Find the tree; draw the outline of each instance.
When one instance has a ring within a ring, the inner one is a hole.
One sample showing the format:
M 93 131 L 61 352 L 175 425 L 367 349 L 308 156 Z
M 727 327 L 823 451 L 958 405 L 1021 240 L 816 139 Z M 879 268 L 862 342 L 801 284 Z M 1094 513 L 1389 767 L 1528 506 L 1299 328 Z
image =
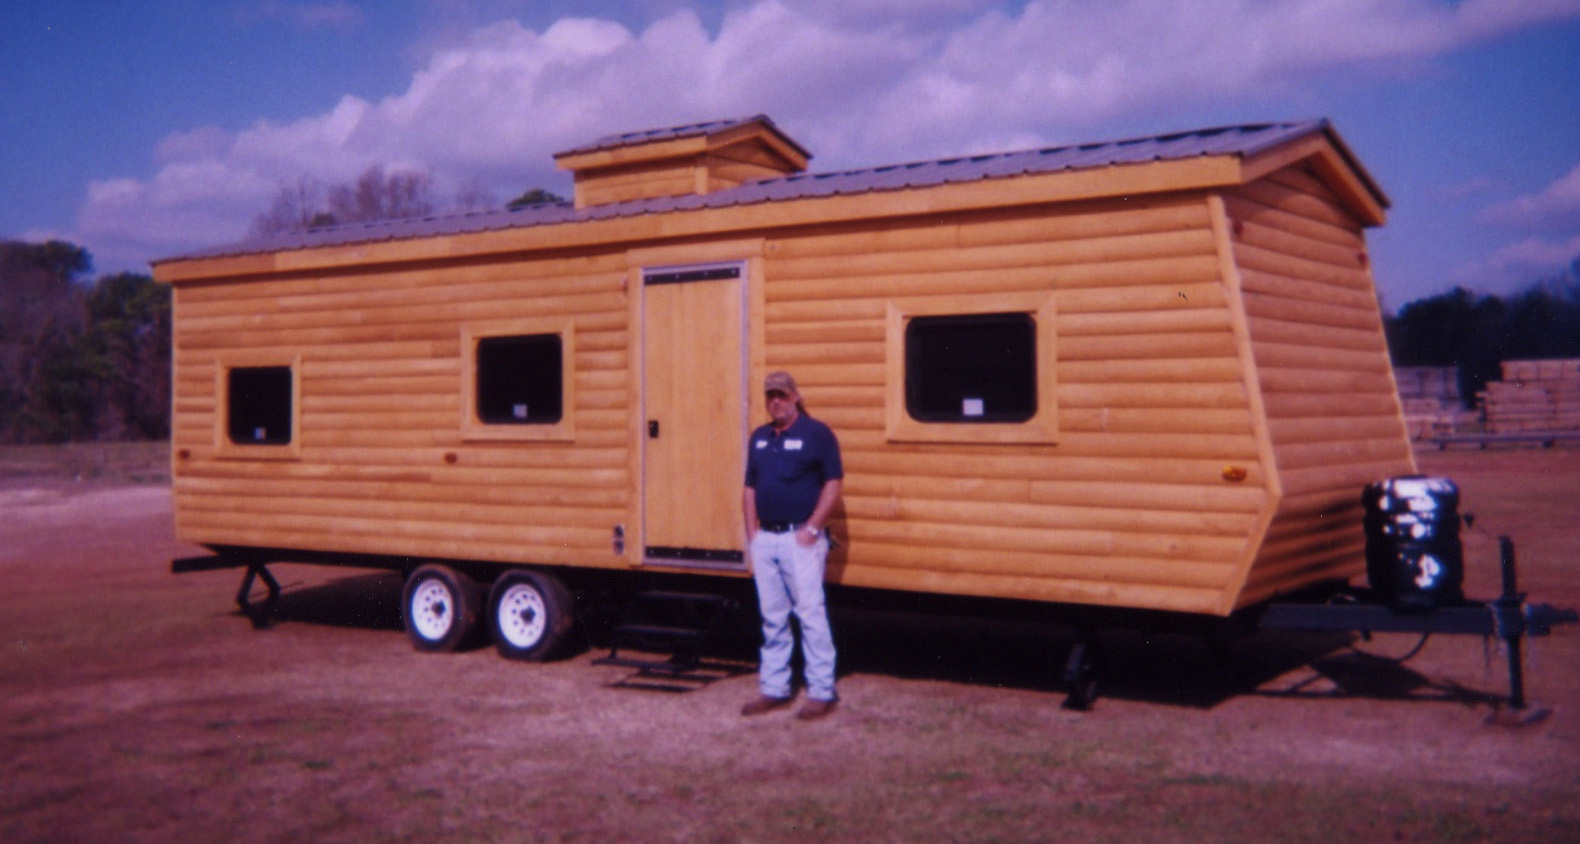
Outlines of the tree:
M 401 171 L 386 173 L 382 165 L 374 165 L 362 173 L 353 183 L 337 185 L 331 188 L 328 195 L 329 213 L 339 224 L 411 218 L 433 214 L 431 180 L 427 173 L 415 171 Z
M 1580 258 L 1564 272 L 1538 282 L 1513 298 L 1508 304 L 1505 330 L 1511 359 L 1543 359 L 1580 357 Z
M 68 439 L 75 431 L 75 422 L 59 417 L 82 405 L 58 386 L 59 379 L 75 377 L 73 344 L 86 319 L 83 292 L 78 285 L 80 278 L 92 270 L 92 260 L 87 250 L 58 240 L 44 243 L 0 242 L 0 439 L 11 442 Z
M 311 177 L 303 176 L 292 183 L 281 186 L 268 210 L 254 218 L 251 231 L 259 237 L 294 231 L 304 231 L 318 226 L 327 218 L 327 212 L 322 211 L 324 190 L 322 185 Z
M 428 174 L 420 171 L 399 171 L 387 173 L 381 164 L 366 169 L 356 180 L 327 187 L 315 179 L 304 176 L 281 186 L 267 210 L 253 219 L 252 230 L 255 235 L 264 236 L 344 224 L 425 216 L 434 212 L 431 179 Z
M 169 435 L 171 335 L 171 290 L 145 275 L 125 273 L 100 278 L 86 300 L 91 329 L 85 333 L 80 358 L 93 364 L 97 370 L 94 428 L 96 439 L 161 438 Z
M 518 208 L 535 205 L 552 204 L 559 204 L 567 201 L 563 197 L 542 188 L 533 188 L 507 203 L 507 208 L 514 210 Z
M 55 442 L 168 436 L 170 397 L 170 291 L 146 275 L 124 274 L 102 277 L 90 286 L 84 281 L 93 264 L 88 252 L 74 245 L 54 241 L 43 244 L 0 242 L 0 442 Z
M 1501 378 L 1501 364 L 1510 359 L 1580 358 L 1580 258 L 1563 273 L 1537 282 L 1507 299 L 1475 294 L 1462 287 L 1410 303 L 1384 322 L 1390 350 L 1395 365 L 1457 367 L 1461 397 L 1468 405 L 1488 381 Z
M 482 179 L 474 177 L 463 183 L 457 191 L 453 203 L 455 210 L 466 213 L 491 210 L 499 207 L 497 199 L 487 186 Z
M 428 216 L 438 210 L 431 178 L 427 172 L 412 170 L 388 171 L 381 165 L 373 165 L 352 181 L 328 186 L 310 177 L 304 176 L 280 186 L 268 209 L 253 219 L 251 230 L 255 236 L 263 237 L 337 225 Z M 471 178 L 457 189 L 447 210 L 464 214 L 498 208 L 497 199 L 480 178 Z M 565 203 L 565 198 L 542 188 L 532 188 L 506 205 L 511 209 L 534 205 Z

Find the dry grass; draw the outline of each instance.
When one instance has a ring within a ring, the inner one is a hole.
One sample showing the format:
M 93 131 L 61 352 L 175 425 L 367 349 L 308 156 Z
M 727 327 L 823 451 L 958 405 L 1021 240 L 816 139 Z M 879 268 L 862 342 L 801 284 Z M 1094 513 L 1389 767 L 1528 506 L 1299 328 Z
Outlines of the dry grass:
M 66 484 L 168 484 L 170 480 L 170 450 L 168 441 L 136 441 L 105 443 L 79 443 L 60 445 L 0 446 L 0 488 L 24 486 L 60 486 Z
M 748 674 L 680 695 L 615 688 L 624 671 L 590 665 L 591 653 L 545 666 L 504 663 L 487 648 L 443 657 L 414 653 L 399 631 L 397 577 L 341 569 L 277 566 L 287 590 L 275 627 L 259 633 L 231 609 L 236 572 L 169 576 L 168 558 L 191 552 L 172 539 L 167 499 L 157 485 L 0 494 L 0 568 L 9 583 L 0 600 L 0 841 L 713 842 L 1326 842 L 1330 841 L 1551 842 L 1580 841 L 1580 629 L 1571 626 L 1535 643 L 1531 696 L 1555 710 L 1545 722 L 1518 730 L 1482 725 L 1502 687 L 1502 661 L 1474 639 L 1436 637 L 1406 669 L 1370 665 L 1330 637 L 1255 636 L 1238 644 L 1228 672 L 1195 640 L 1112 635 L 1106 695 L 1089 714 L 1063 711 L 1057 673 L 1069 638 L 1057 625 L 892 617 L 842 607 L 835 615 L 843 653 L 842 707 L 827 721 L 803 725 L 782 713 L 745 720 L 736 711 L 756 686 Z M 1470 537 L 1471 593 L 1488 597 L 1496 533 L 1514 534 L 1535 599 L 1580 606 L 1580 452 L 1426 454 L 1423 468 L 1456 476 L 1485 530 Z M 1397 654 L 1415 637 L 1380 636 L 1365 647 Z

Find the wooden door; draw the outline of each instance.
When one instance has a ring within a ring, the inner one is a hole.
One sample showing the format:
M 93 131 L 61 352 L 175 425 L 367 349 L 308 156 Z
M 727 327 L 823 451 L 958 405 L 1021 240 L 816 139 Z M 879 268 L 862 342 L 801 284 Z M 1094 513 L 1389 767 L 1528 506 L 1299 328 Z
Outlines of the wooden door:
M 644 273 L 643 377 L 644 381 L 644 542 L 647 562 L 732 568 L 743 564 L 741 507 L 746 416 L 744 381 L 744 320 L 741 266 L 732 266 Z

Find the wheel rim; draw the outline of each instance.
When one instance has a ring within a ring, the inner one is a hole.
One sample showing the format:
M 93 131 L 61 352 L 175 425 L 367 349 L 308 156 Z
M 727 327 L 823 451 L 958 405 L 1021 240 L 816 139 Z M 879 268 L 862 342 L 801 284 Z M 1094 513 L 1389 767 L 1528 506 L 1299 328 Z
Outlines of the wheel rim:
M 529 585 L 517 583 L 510 586 L 503 592 L 497 608 L 497 623 L 500 634 L 511 646 L 520 649 L 528 649 L 539 643 L 543 637 L 547 626 L 547 614 L 544 598 L 538 590 Z
M 455 624 L 455 600 L 449 589 L 437 579 L 429 578 L 420 583 L 413 591 L 410 607 L 410 614 L 414 628 L 420 636 L 429 641 L 442 640 Z

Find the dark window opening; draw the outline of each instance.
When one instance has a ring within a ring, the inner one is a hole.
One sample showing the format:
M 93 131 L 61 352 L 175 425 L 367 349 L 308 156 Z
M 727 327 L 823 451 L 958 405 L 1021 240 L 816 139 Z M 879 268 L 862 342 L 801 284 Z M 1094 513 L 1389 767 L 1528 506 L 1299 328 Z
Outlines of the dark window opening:
M 740 266 L 730 266 L 705 269 L 650 273 L 644 276 L 644 284 L 651 285 L 720 280 L 731 280 L 740 278 Z
M 563 350 L 561 337 L 554 334 L 490 337 L 478 340 L 476 356 L 476 412 L 479 420 L 488 424 L 556 424 L 563 418 Z
M 227 398 L 228 404 L 228 435 L 231 442 L 240 445 L 288 445 L 292 442 L 293 396 L 293 376 L 290 366 L 232 368 L 228 374 Z
M 905 387 L 907 411 L 916 420 L 926 422 L 967 423 L 1025 422 L 1037 414 L 1036 325 L 1031 314 L 1022 313 L 913 317 L 905 329 Z

